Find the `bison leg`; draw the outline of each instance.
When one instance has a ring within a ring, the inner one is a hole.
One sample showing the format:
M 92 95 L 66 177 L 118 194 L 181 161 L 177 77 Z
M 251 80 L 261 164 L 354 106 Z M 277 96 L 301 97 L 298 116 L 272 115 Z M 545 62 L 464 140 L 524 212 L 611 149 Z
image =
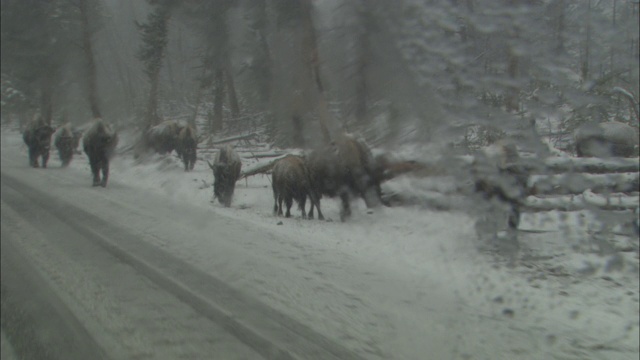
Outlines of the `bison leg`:
M 190 166 L 190 158 L 187 153 L 182 153 L 181 157 L 184 165 L 185 172 L 189 171 L 191 167 Z
M 232 182 L 229 187 L 230 191 L 225 196 L 225 207 L 230 207 L 231 205 L 232 200 L 235 186 L 235 182 Z
M 277 201 L 278 205 L 277 215 L 282 216 L 283 214 L 282 208 L 282 204 L 284 199 L 282 195 L 278 195 Z
M 273 213 L 274 215 L 278 215 L 278 197 L 279 197 L 277 192 L 275 188 L 275 186 L 273 190 L 274 200 L 274 204 Z
M 302 218 L 306 218 L 307 216 L 305 211 L 306 199 L 306 195 L 305 195 L 301 197 L 298 202 L 299 206 L 300 211 L 301 209 L 302 214 Z
M 100 185 L 100 177 L 99 170 L 100 172 L 100 167 L 98 163 L 95 159 L 90 159 L 90 165 L 93 176 L 93 181 L 92 186 L 96 186 Z
M 42 154 L 42 167 L 45 168 L 47 167 L 47 165 L 50 154 L 49 150 L 44 150 Z
M 347 219 L 351 216 L 351 212 L 349 200 L 349 194 L 345 192 L 340 195 L 342 206 L 340 213 L 340 215 L 341 221 L 345 221 Z
M 310 195 L 311 204 L 308 216 L 309 220 L 314 218 L 314 210 L 313 212 L 314 207 L 317 209 L 318 213 L 318 219 L 320 220 L 324 220 L 324 217 L 321 211 L 320 206 L 320 201 L 318 196 L 314 195 Z
M 274 194 L 274 206 L 273 213 L 274 215 L 278 215 L 278 198 L 276 194 Z
M 285 217 L 289 218 L 290 217 L 291 217 L 290 209 L 291 209 L 293 202 L 293 198 L 291 195 L 287 195 L 285 198 L 286 208 L 286 212 Z
M 39 167 L 38 160 L 38 156 L 37 152 L 35 148 L 30 147 L 29 150 L 29 158 L 30 166 L 37 168 Z
M 102 163 L 102 180 L 100 184 L 102 187 L 106 187 L 109 175 L 109 161 L 105 159 Z

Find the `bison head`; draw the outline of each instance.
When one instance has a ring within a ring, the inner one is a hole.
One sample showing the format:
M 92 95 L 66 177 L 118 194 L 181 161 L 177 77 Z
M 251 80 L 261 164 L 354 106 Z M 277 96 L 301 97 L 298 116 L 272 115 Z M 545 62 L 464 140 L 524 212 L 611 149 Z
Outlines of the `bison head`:
M 235 181 L 231 167 L 227 163 L 220 164 L 216 163 L 215 165 L 208 162 L 210 167 L 213 171 L 214 179 L 214 195 L 222 205 L 229 207 L 231 202 L 232 197 L 235 186 Z
M 32 143 L 29 145 L 35 145 L 39 147 L 44 150 L 49 150 L 50 148 L 52 134 L 56 131 L 53 127 L 49 125 L 42 125 L 33 129 L 32 128 L 29 141 Z
M 213 171 L 214 179 L 214 195 L 218 200 L 222 204 L 226 207 L 230 206 L 235 188 L 235 184 L 240 175 L 241 165 L 241 160 L 235 151 L 229 146 L 220 149 L 214 165 L 207 161 L 210 167 Z

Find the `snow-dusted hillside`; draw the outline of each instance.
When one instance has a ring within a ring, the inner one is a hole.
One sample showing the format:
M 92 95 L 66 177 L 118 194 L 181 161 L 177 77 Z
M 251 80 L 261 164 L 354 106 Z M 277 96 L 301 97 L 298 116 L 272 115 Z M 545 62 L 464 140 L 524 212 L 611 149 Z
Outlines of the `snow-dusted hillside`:
M 593 233 L 596 222 L 589 212 L 549 212 L 524 215 L 520 227 L 522 231 L 521 248 L 515 260 L 478 250 L 473 216 L 461 211 L 440 211 L 408 206 L 367 210 L 361 200 L 353 202 L 353 218 L 343 223 L 339 221 L 339 202 L 333 199 L 322 199 L 323 212 L 330 221 L 304 220 L 292 209 L 294 217 L 287 219 L 273 216 L 273 200 L 269 175 L 257 175 L 238 182 L 231 208 L 225 208 L 212 199 L 212 173 L 204 159 L 212 159 L 214 153 L 200 153 L 194 171 L 186 173 L 176 155 L 152 156 L 140 164 L 129 151 L 118 155 L 112 161 L 110 182 L 106 189 L 92 189 L 113 202 L 127 206 L 119 192 L 137 190 L 141 199 L 147 194 L 177 208 L 188 207 L 203 213 L 202 222 L 211 217 L 244 222 L 280 239 L 247 251 L 260 251 L 287 266 L 295 264 L 313 272 L 323 281 L 357 294 L 372 312 L 339 308 L 339 296 L 329 291 L 300 288 L 256 288 L 256 297 L 273 307 L 286 312 L 329 336 L 345 336 L 344 343 L 351 344 L 348 336 L 376 340 L 370 347 L 380 352 L 372 357 L 405 359 L 430 358 L 496 358 L 559 359 L 630 359 L 639 357 L 639 315 L 638 253 L 627 249 L 637 247 L 637 239 L 618 234 L 612 243 L 617 247 L 603 254 Z M 28 169 L 24 172 L 53 174 L 47 190 L 54 194 L 66 179 L 82 179 L 80 187 L 91 188 L 91 178 L 88 162 L 84 154 L 75 156 L 69 168 L 63 170 L 54 150 L 48 169 Z M 162 246 L 207 271 L 216 271 L 206 262 L 216 248 L 191 241 L 188 233 L 181 239 L 168 239 Z M 27 167 L 27 154 L 19 133 L 6 127 L 2 132 L 2 160 Z M 410 185 L 410 179 L 399 177 L 384 186 L 400 188 Z M 257 161 L 240 147 L 244 167 L 254 166 Z M 427 356 L 428 347 L 440 343 L 441 349 L 431 349 L 434 357 Z M 126 149 L 128 139 L 125 134 L 119 148 Z M 182 214 L 176 211 L 171 221 L 179 221 Z M 265 284 L 287 283 L 286 279 L 274 280 Z M 203 236 L 195 227 L 193 239 Z M 161 214 L 148 213 L 150 219 Z

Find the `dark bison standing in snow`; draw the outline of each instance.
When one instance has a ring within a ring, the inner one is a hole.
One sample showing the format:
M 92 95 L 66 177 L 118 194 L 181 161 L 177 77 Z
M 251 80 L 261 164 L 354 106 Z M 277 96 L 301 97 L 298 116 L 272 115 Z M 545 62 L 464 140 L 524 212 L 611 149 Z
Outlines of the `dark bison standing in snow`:
M 75 151 L 79 145 L 81 135 L 80 131 L 74 132 L 71 127 L 70 124 L 66 124 L 60 128 L 59 128 L 54 137 L 54 145 L 58 151 L 61 162 L 63 167 L 68 166 L 72 159 Z
M 168 120 L 150 128 L 146 134 L 146 140 L 149 147 L 159 154 L 166 154 L 170 153 L 174 150 L 177 150 L 179 133 L 183 127 L 176 121 Z
M 36 168 L 39 167 L 38 158 L 41 157 L 42 167 L 46 169 L 50 153 L 51 137 L 55 130 L 53 127 L 47 124 L 41 119 L 36 119 L 29 124 L 23 135 L 23 140 L 28 147 L 29 155 L 29 162 L 31 166 Z
M 476 156 L 472 168 L 476 193 L 483 199 L 487 208 L 482 209 L 482 215 L 475 225 L 479 236 L 495 236 L 503 225 L 498 222 L 505 218 L 499 213 L 507 212 L 507 230 L 512 238 L 519 225 L 521 209 L 522 204 L 527 195 L 527 187 L 528 173 L 519 163 L 520 159 L 517 148 L 514 144 L 508 141 L 499 141 L 481 150 Z
M 230 206 L 235 188 L 235 182 L 239 179 L 241 170 L 241 159 L 231 146 L 225 146 L 220 149 L 216 157 L 214 164 L 209 163 L 210 168 L 213 170 L 214 180 L 214 195 L 218 200 L 222 204 L 226 207 Z
M 274 198 L 274 214 L 283 215 L 282 204 L 284 200 L 286 207 L 286 218 L 291 216 L 290 210 L 294 199 L 298 203 L 299 208 L 302 212 L 302 217 L 306 218 L 305 207 L 307 196 L 311 199 L 312 207 L 317 206 L 319 219 L 324 219 L 319 206 L 316 194 L 312 191 L 310 178 L 308 169 L 303 159 L 298 156 L 291 155 L 279 160 L 274 166 L 272 174 L 272 186 Z M 309 217 L 313 219 L 313 214 L 310 213 Z
M 196 159 L 197 144 L 198 142 L 196 132 L 192 126 L 188 125 L 181 129 L 178 137 L 178 141 L 177 145 L 176 150 L 180 157 L 181 157 L 185 167 L 185 171 L 193 170 Z
M 323 195 L 331 197 L 340 196 L 342 203 L 340 215 L 342 222 L 351 215 L 349 199 L 353 195 L 362 197 L 369 208 L 377 206 L 382 202 L 380 186 L 381 176 L 375 161 L 369 148 L 363 141 L 357 139 L 350 135 L 343 135 L 335 141 L 321 149 L 311 152 L 306 160 L 310 174 L 312 189 L 318 199 Z M 308 216 L 313 217 L 313 202 Z M 317 206 L 319 211 L 319 200 Z
M 99 186 L 106 187 L 109 174 L 109 162 L 112 155 L 118 142 L 118 135 L 111 127 L 101 119 L 96 119 L 85 133 L 83 139 L 83 148 L 89 159 L 90 164 L 93 177 L 93 186 Z M 100 177 L 100 171 L 102 171 L 102 180 Z
M 639 143 L 637 130 L 631 126 L 620 122 L 611 121 L 595 124 L 586 124 L 577 129 L 574 135 L 577 156 L 582 157 L 631 157 L 638 156 L 638 143 Z

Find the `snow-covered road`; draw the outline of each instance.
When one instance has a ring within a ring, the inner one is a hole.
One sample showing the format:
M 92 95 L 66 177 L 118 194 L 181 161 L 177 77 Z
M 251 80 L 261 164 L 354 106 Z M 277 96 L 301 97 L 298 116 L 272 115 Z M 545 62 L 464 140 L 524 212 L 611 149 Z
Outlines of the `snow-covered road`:
M 532 278 L 501 266 L 475 249 L 472 219 L 463 214 L 386 207 L 367 214 L 361 203 L 354 206 L 354 218 L 348 223 L 273 218 L 269 182 L 258 177 L 238 184 L 233 206 L 229 209 L 210 203 L 211 188 L 199 189 L 203 181 L 211 183 L 211 174 L 201 162 L 193 173 L 185 173 L 168 158 L 151 165 L 134 166 L 132 158 L 115 158 L 108 188 L 91 188 L 87 159 L 77 155 L 70 168 L 60 169 L 54 152 L 48 169 L 29 169 L 19 134 L 2 131 L 2 242 L 26 259 L 21 266 L 32 269 L 51 289 L 50 294 L 68 309 L 60 316 L 75 319 L 72 328 L 81 327 L 95 344 L 86 351 L 104 351 L 106 358 L 139 358 L 168 359 L 187 358 L 270 358 L 329 359 L 630 359 L 638 357 L 638 291 L 637 262 L 627 266 L 625 271 L 607 275 L 625 286 L 608 288 L 606 279 Z M 325 216 L 337 219 L 337 203 L 323 200 Z

